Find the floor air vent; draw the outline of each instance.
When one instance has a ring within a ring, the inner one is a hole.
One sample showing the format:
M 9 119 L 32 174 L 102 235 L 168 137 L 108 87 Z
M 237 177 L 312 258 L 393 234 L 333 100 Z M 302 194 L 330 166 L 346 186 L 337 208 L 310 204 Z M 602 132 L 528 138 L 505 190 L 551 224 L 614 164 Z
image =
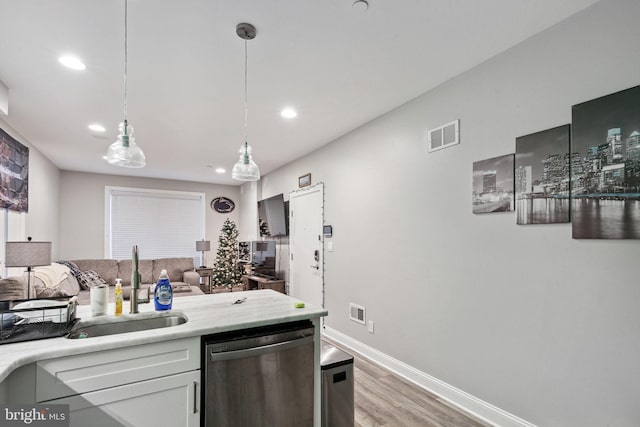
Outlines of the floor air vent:
M 352 303 L 350 303 L 350 320 L 354 321 L 358 323 L 365 324 L 365 308 L 362 306 Z

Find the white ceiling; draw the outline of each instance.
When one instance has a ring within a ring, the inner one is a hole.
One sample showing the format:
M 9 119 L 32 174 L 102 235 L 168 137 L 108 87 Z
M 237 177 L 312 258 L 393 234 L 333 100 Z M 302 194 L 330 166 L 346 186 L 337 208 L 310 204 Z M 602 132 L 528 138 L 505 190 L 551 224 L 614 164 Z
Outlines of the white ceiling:
M 126 169 L 110 166 L 102 159 L 123 118 L 124 0 L 0 0 L 0 81 L 10 88 L 9 115 L 2 118 L 62 170 L 82 171 L 229 184 L 237 184 L 229 175 L 217 175 L 212 168 L 223 167 L 230 171 L 243 140 L 243 104 L 244 42 L 234 33 L 237 22 L 249 22 L 257 27 L 257 38 L 249 42 L 249 140 L 263 175 L 312 151 L 564 19 L 595 2 L 590 0 L 373 0 L 364 14 L 351 7 L 354 0 L 129 0 L 129 75 L 128 119 L 135 128 L 136 141 L 146 153 L 147 165 L 144 169 Z M 58 57 L 71 52 L 88 64 L 84 72 L 68 70 L 57 62 Z M 295 120 L 284 120 L 278 113 L 285 106 L 295 107 L 299 115 Z M 92 135 L 86 126 L 97 121 L 108 129 L 103 136 Z

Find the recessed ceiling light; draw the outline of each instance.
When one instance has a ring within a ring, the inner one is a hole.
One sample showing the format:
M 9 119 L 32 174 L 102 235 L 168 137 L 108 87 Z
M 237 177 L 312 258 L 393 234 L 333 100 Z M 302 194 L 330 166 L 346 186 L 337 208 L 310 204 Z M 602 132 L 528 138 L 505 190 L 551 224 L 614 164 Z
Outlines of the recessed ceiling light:
M 216 173 L 221 174 L 227 173 L 225 172 L 227 171 L 223 168 L 217 168 L 215 169 Z
M 84 70 L 86 69 L 86 65 L 79 60 L 78 58 L 71 56 L 63 56 L 59 58 L 59 62 L 63 65 L 69 68 L 76 70 Z
M 352 8 L 360 12 L 364 12 L 368 9 L 369 5 L 368 1 L 364 0 L 357 0 L 352 4 Z
M 97 132 L 104 132 L 107 130 L 102 125 L 98 124 L 91 124 L 87 127 L 92 131 Z
M 297 116 L 297 112 L 294 109 L 290 108 L 286 108 L 281 111 L 281 116 L 289 119 L 294 118 Z

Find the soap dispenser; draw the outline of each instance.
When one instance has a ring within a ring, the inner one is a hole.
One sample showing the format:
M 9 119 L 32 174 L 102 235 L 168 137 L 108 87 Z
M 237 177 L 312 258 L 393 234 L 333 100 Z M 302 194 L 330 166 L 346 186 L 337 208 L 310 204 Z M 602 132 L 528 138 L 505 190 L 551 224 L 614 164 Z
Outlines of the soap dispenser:
M 155 310 L 158 311 L 170 310 L 172 308 L 173 292 L 172 286 L 169 280 L 166 269 L 163 269 L 160 274 L 158 281 L 155 287 L 154 294 L 154 298 Z
M 122 315 L 123 303 L 123 296 L 121 279 L 117 277 L 115 287 L 115 315 L 118 316 Z

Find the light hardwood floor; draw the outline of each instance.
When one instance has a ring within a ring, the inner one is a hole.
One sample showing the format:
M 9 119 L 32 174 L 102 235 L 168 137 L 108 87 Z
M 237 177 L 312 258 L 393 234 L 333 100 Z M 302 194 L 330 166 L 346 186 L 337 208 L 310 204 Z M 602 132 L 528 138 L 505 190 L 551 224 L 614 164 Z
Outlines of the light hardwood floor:
M 399 377 L 349 349 L 342 349 L 354 356 L 354 385 L 355 427 L 373 427 L 377 426 L 404 427 L 422 426 L 429 427 L 489 427 L 490 425 L 471 417 L 425 390 Z M 322 339 L 341 349 L 340 345 L 328 339 Z

